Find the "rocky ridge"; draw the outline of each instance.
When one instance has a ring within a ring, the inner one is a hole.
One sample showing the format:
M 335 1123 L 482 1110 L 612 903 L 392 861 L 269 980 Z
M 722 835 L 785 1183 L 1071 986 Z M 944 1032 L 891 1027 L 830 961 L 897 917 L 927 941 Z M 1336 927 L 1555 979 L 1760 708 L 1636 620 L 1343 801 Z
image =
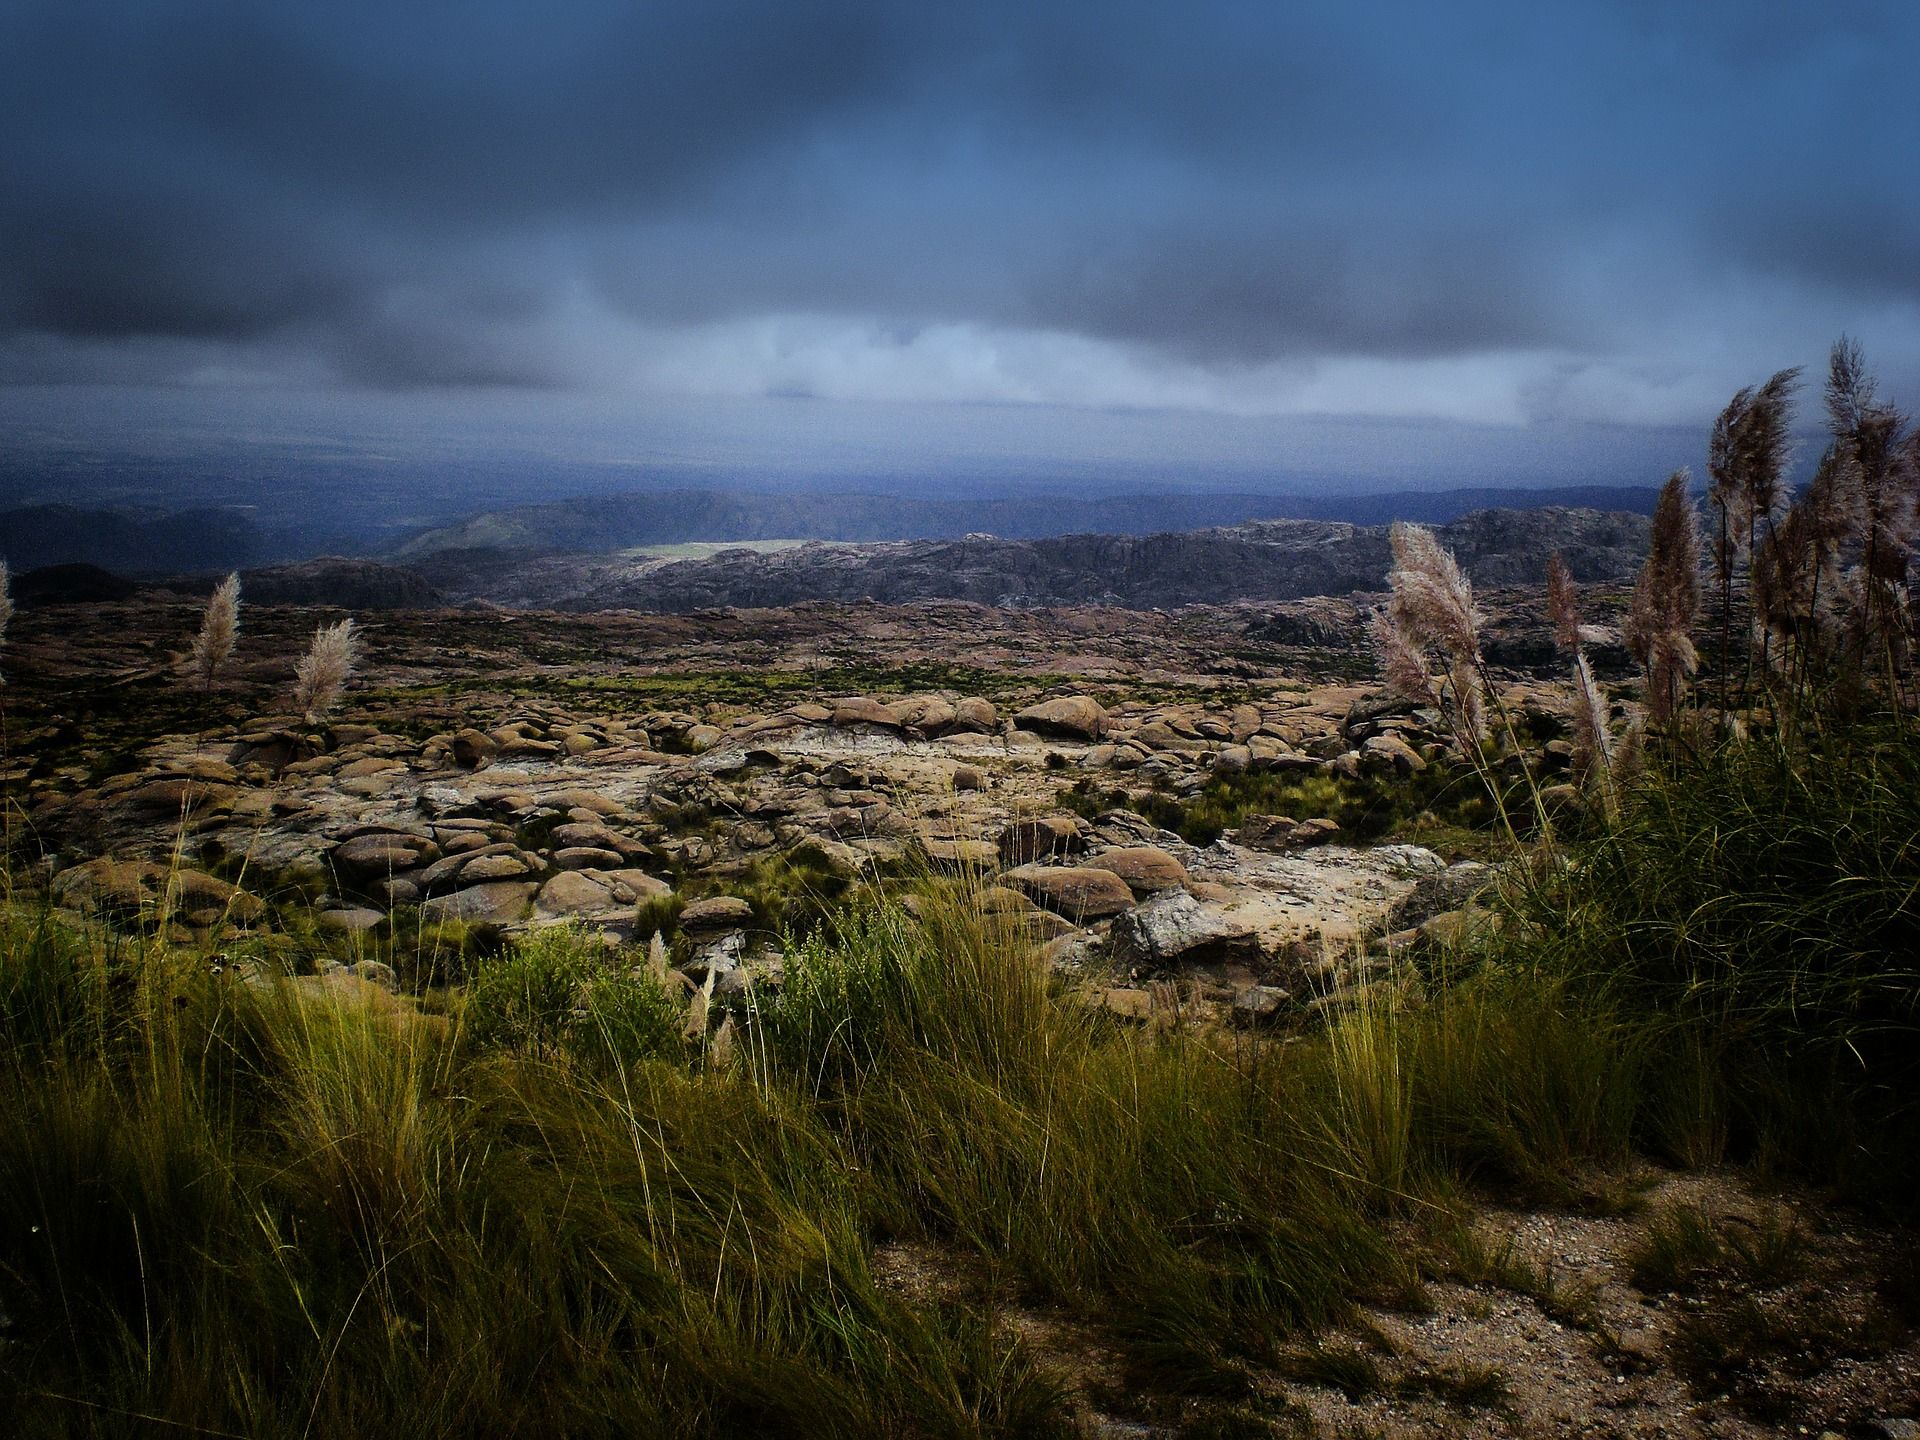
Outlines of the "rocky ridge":
M 419 556 L 414 563 L 428 582 L 450 597 L 505 605 L 582 611 L 628 609 L 674 613 L 721 606 L 778 607 L 806 600 L 908 602 L 940 599 L 1015 606 L 1102 605 L 1165 607 L 1251 599 L 1284 600 L 1376 590 L 1390 562 L 1387 527 L 1307 520 L 1278 520 L 1146 536 L 1100 533 L 1097 510 L 1088 517 L 1093 533 L 1025 540 L 974 534 L 961 539 L 864 543 L 814 542 L 773 551 L 742 547 L 699 559 L 490 550 L 450 550 Z M 1483 510 L 1437 528 L 1478 585 L 1538 584 L 1547 552 L 1559 549 L 1581 582 L 1627 580 L 1646 553 L 1647 519 L 1642 515 L 1551 507 L 1533 510 Z

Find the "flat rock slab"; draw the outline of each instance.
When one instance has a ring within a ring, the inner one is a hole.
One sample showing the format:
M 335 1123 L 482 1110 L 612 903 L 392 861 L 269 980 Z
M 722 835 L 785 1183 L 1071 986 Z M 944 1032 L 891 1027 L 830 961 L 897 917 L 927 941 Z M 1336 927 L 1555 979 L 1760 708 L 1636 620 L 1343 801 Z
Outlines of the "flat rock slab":
M 530 882 L 495 880 L 424 900 L 420 910 L 429 920 L 505 924 L 521 919 L 537 886 Z
M 1197 855 L 1188 865 L 1194 880 L 1220 887 L 1224 912 L 1251 932 L 1263 951 L 1277 954 L 1301 941 L 1319 937 L 1336 946 L 1385 927 L 1398 907 L 1426 880 L 1447 871 L 1446 863 L 1428 849 L 1404 844 L 1361 849 L 1332 845 L 1291 853 L 1274 853 L 1250 849 L 1222 840 Z

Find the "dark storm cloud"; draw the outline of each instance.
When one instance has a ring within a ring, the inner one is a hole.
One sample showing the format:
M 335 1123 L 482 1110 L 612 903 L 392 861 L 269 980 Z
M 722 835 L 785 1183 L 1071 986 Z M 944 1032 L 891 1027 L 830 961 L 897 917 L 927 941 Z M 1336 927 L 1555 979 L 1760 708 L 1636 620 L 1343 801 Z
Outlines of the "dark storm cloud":
M 853 0 L 571 4 L 16 0 L 0 24 L 0 337 L 19 341 L 5 372 L 18 380 L 55 351 L 159 340 L 232 347 L 379 385 L 580 382 L 603 331 L 822 314 L 870 322 L 883 338 L 951 324 L 1080 337 L 1218 370 L 1328 357 L 1418 361 L 1524 350 L 1579 357 L 1658 349 L 1690 325 L 1737 341 L 1791 335 L 1891 306 L 1910 328 L 1920 297 L 1920 204 L 1904 180 L 1920 131 L 1908 88 L 1920 13 L 1906 4 L 1514 4 L 1014 3 L 944 6 Z M 62 378 L 86 362 L 60 351 Z

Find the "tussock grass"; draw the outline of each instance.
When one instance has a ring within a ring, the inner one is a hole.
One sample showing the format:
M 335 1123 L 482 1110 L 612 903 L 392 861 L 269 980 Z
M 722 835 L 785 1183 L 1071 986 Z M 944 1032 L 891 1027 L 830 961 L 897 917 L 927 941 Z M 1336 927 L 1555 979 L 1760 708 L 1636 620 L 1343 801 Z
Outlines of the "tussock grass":
M 1701 1163 L 1728 1154 L 1805 1169 L 1895 1199 L 1920 1164 L 1912 1121 L 1920 1093 L 1920 1053 L 1913 1046 L 1920 997 L 1920 739 L 1904 719 L 1859 719 L 1842 728 L 1730 742 L 1666 757 L 1643 778 L 1619 816 L 1573 849 L 1560 872 L 1529 890 L 1492 963 L 1549 972 L 1575 997 L 1631 1029 L 1643 1072 L 1632 1120 L 1633 1140 L 1682 1163 Z
M 1337 1016 L 1323 1037 L 1293 1046 L 1203 1031 L 1130 1029 L 1055 991 L 1023 932 L 980 904 L 976 880 L 922 880 L 906 904 L 873 894 L 790 947 L 782 990 L 748 997 L 731 1061 L 681 1040 L 682 1011 L 643 965 L 560 928 L 479 959 L 450 1014 L 429 1014 L 370 985 L 297 977 L 62 925 L 17 905 L 0 918 L 0 1272 L 17 1325 L 3 1380 L 27 1434 L 141 1428 L 137 1416 L 243 1434 L 1040 1434 L 1070 1425 L 1074 1402 L 995 1305 L 1063 1306 L 1114 1339 L 1142 1391 L 1187 1395 L 1214 1374 L 1237 1396 L 1289 1338 L 1349 1315 L 1356 1295 L 1418 1303 L 1421 1264 L 1391 1233 L 1492 1155 L 1556 1155 L 1580 1138 L 1539 1130 L 1540 1082 L 1443 1065 L 1454 1007 L 1404 1005 L 1389 990 Z M 977 1310 L 883 1286 L 871 1267 L 876 1244 L 918 1238 L 983 1259 L 1001 1298 Z M 1483 979 L 1456 985 L 1462 1006 L 1506 1007 L 1510 1032 L 1528 1022 Z M 1469 1111 L 1479 1095 L 1492 1107 L 1481 1121 L 1423 1128 L 1422 1116 Z

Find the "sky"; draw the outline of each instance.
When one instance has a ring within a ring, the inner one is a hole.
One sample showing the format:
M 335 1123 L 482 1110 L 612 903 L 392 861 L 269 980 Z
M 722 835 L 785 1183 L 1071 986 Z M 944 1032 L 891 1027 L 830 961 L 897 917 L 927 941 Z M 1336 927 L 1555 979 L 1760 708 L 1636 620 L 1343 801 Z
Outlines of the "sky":
M 1553 474 L 1606 479 L 1659 432 L 1700 432 L 1731 390 L 1855 335 L 1893 394 L 1920 396 L 1920 103 L 1913 99 L 1920 7 L 1903 0 L 1456 0 L 1453 4 L 830 0 L 521 0 L 13 0 L 0 10 L 0 440 L 190 438 L 227 412 L 364 447 L 398 427 L 482 448 L 496 432 L 521 444 L 709 465 L 954 467 L 1008 453 L 1070 470 L 1103 456 L 1286 468 L 1296 449 L 1391 488 L 1431 449 L 1457 478 L 1523 480 L 1543 443 L 1566 449 Z

